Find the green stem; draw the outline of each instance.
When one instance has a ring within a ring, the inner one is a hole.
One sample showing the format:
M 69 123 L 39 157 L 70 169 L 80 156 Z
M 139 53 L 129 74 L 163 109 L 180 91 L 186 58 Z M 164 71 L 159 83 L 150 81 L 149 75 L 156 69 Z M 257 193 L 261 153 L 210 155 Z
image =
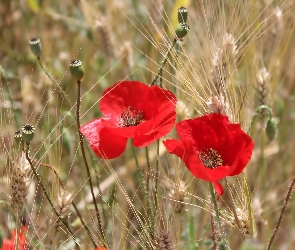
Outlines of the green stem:
M 132 149 L 135 160 L 136 165 L 138 174 L 139 174 L 140 180 L 140 186 L 144 195 L 145 195 L 147 203 L 148 213 L 149 214 L 151 214 L 151 205 L 149 197 L 148 192 L 145 186 L 145 182 L 144 177 L 140 168 L 139 165 L 135 150 L 133 145 L 132 144 Z
M 82 133 L 80 131 L 80 126 L 81 128 L 80 121 L 80 103 L 81 81 L 77 81 L 78 86 L 77 95 L 77 111 L 76 109 L 77 128 L 79 136 L 79 142 L 85 167 L 86 169 L 88 180 L 90 187 L 91 192 L 93 201 L 95 208 L 97 219 L 98 221 L 99 231 L 104 242 L 103 243 L 104 247 L 107 247 L 108 243 L 107 237 L 106 234 L 104 234 L 101 220 L 97 204 L 95 198 L 91 176 L 90 171 L 86 157 L 84 146 L 83 137 Z
M 158 207 L 158 195 L 157 197 L 158 191 L 157 193 L 158 189 L 158 184 L 159 168 L 159 154 L 160 142 L 161 141 L 157 140 L 157 148 L 156 159 L 155 176 L 155 184 L 154 197 L 155 205 L 154 218 L 156 218 Z
M 47 71 L 43 65 L 40 58 L 36 58 L 38 59 L 38 62 L 41 68 L 51 81 L 58 90 L 62 95 L 63 97 L 67 102 L 70 108 L 72 106 L 69 99 L 67 95 L 60 86 L 52 77 Z
M 48 194 L 46 189 L 45 186 L 44 186 L 41 178 L 37 172 L 30 158 L 29 157 L 29 146 L 28 143 L 25 151 L 26 155 L 27 162 L 28 161 L 33 172 L 36 178 L 42 189 L 45 196 L 53 210 L 57 217 L 59 218 L 60 216 L 55 208 L 53 203 L 51 199 Z M 73 239 L 74 243 L 75 241 L 76 248 L 80 250 L 80 247 L 78 243 L 77 243 L 72 231 L 71 230 L 68 225 L 64 220 L 60 220 L 67 229 Z
M 249 135 L 250 133 L 250 132 L 253 126 L 254 122 L 254 121 L 259 114 L 258 111 L 259 113 L 259 111 L 264 109 L 268 111 L 269 115 L 269 118 L 272 118 L 272 111 L 269 107 L 265 105 L 262 105 L 260 106 L 255 110 L 254 115 L 251 122 L 248 132 Z
M 253 238 L 254 236 L 254 231 L 253 216 L 251 204 L 251 201 L 250 194 L 246 180 L 245 175 L 246 174 L 242 173 L 243 182 L 244 182 L 247 204 L 248 213 L 250 225 L 250 233 Z
M 220 217 L 220 213 L 218 207 L 217 201 L 215 196 L 213 184 L 212 182 L 209 183 L 210 187 L 210 191 L 212 200 L 213 203 L 216 216 L 219 229 L 220 233 L 222 236 L 222 238 L 225 244 L 226 244 L 226 242 L 222 228 Z
M 90 230 L 86 224 L 85 223 L 74 201 L 71 202 L 82 224 L 85 228 L 95 248 L 97 247 L 97 246 L 91 234 Z M 58 180 L 60 185 L 64 190 L 65 188 L 65 187 L 62 182 L 56 170 L 53 166 L 49 165 L 50 164 L 39 163 L 40 166 L 48 168 L 52 171 Z M 32 158 L 32 162 L 36 164 L 38 161 L 37 160 Z
M 155 219 L 153 215 L 152 214 L 151 203 L 149 193 L 149 186 L 151 170 L 150 162 L 149 157 L 148 147 L 145 148 L 146 154 L 146 155 L 148 170 L 147 179 L 146 190 L 148 202 L 148 217 L 151 218 L 151 228 L 154 229 L 155 221 Z M 154 231 L 153 229 L 152 231 Z
M 294 177 L 290 186 L 288 190 L 286 195 L 284 204 L 278 220 L 276 224 L 275 228 L 270 240 L 269 244 L 267 248 L 267 250 L 270 250 L 272 244 L 275 238 L 277 232 L 279 228 L 283 218 L 286 208 L 292 192 L 293 188 L 295 184 L 295 177 Z
M 170 47 L 167 52 L 161 65 L 158 73 L 153 81 L 151 85 L 154 85 L 160 76 L 160 85 L 162 88 L 162 85 L 163 77 L 162 79 L 163 69 L 167 62 L 172 50 L 175 45 L 177 41 L 178 40 L 174 39 L 171 46 Z

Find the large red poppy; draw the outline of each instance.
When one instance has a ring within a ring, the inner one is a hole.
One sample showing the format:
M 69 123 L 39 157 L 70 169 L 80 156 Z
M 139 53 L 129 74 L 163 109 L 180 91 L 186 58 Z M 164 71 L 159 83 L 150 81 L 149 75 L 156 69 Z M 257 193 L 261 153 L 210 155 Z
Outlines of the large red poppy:
M 138 81 L 122 81 L 107 89 L 103 94 L 100 104 L 100 109 L 104 116 L 103 118 L 96 119 L 82 126 L 80 130 L 86 138 L 94 151 L 99 157 L 109 159 L 118 157 L 123 153 L 126 147 L 127 138 L 133 138 L 133 144 L 137 147 L 144 147 L 170 132 L 176 120 L 176 110 L 175 112 L 176 99 L 173 93 L 157 86 L 148 86 Z
M 219 196 L 223 194 L 223 187 L 218 181 L 228 176 L 232 176 L 240 174 L 245 168 L 251 157 L 254 144 L 251 138 L 246 133 L 242 131 L 239 124 L 233 124 L 229 123 L 228 117 L 220 114 L 210 114 L 197 118 L 183 121 L 177 124 L 176 127 L 180 140 L 172 139 L 168 139 L 163 142 L 169 153 L 174 154 L 181 158 L 190 172 L 196 177 L 209 182 L 213 182 L 216 191 Z

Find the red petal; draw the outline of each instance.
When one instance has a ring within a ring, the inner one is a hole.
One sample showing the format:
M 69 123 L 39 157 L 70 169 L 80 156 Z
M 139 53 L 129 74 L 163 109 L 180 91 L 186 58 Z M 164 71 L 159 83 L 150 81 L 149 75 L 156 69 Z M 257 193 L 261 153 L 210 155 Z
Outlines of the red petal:
M 216 192 L 218 194 L 217 201 L 222 194 L 223 196 L 224 190 L 222 186 L 219 182 L 215 181 L 217 182 L 213 182 L 214 188 Z
M 80 128 L 81 133 L 86 137 L 91 147 L 96 154 L 100 157 L 106 159 L 110 159 L 115 158 L 121 155 L 124 151 L 126 147 L 127 138 L 114 134 L 102 125 L 102 119 L 96 119 L 86 124 Z
M 197 118 L 193 119 L 185 120 L 177 124 L 177 131 L 181 140 L 185 142 L 189 141 L 198 150 L 205 148 L 212 148 L 218 151 L 220 145 L 226 145 L 224 143 L 227 139 L 226 125 L 228 122 L 228 117 L 217 114 L 210 114 L 212 115 L 207 115 Z
M 144 147 L 148 145 L 162 137 L 167 134 L 171 131 L 175 123 L 176 117 L 176 110 L 175 112 L 176 104 L 176 98 L 174 94 L 168 90 L 162 89 L 157 86 L 152 86 L 151 88 L 156 94 L 159 106 L 158 108 L 158 112 L 150 124 L 152 125 L 147 132 L 143 133 L 138 133 L 133 142 L 134 146 L 139 147 Z
M 100 109 L 102 113 L 106 116 L 115 117 L 120 117 L 122 111 L 128 108 L 129 106 L 133 108 L 143 112 L 144 119 L 149 120 L 154 116 L 157 111 L 158 104 L 153 90 L 148 86 L 138 81 L 122 81 L 107 89 L 103 94 L 100 104 Z
M 181 141 L 174 139 L 167 139 L 163 141 L 163 143 L 167 150 L 170 154 L 174 154 L 176 155 L 184 161 L 186 161 L 185 149 L 183 143 Z
M 3 245 L 1 249 L 2 250 L 14 250 L 14 244 L 11 240 L 5 239 L 3 241 Z
M 128 138 L 133 138 L 137 136 L 138 135 L 147 134 L 152 128 L 153 121 L 152 120 L 146 121 L 137 126 L 123 127 L 118 127 L 118 119 L 115 117 L 110 118 L 102 119 L 102 125 L 107 128 L 108 128 L 108 130 L 120 136 Z
M 250 136 L 249 136 L 241 130 L 240 125 L 236 124 L 230 124 L 229 126 L 232 132 L 233 136 L 234 139 L 229 151 L 231 155 L 232 155 L 236 156 L 231 164 L 231 169 L 230 167 L 231 173 L 228 175 L 232 176 L 240 174 L 244 169 L 248 163 L 252 155 L 252 152 L 254 147 L 254 143 Z

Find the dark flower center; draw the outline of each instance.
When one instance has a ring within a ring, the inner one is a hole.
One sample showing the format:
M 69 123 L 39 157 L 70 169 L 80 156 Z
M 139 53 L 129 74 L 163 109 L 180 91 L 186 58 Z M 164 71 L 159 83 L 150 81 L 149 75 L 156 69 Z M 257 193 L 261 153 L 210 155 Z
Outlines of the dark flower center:
M 222 166 L 223 162 L 222 158 L 221 157 L 216 150 L 215 150 L 211 148 L 207 149 L 203 148 L 203 149 L 199 151 L 198 156 L 200 160 L 207 168 L 214 169 L 220 166 Z
M 35 131 L 35 127 L 29 124 L 25 124 L 27 125 L 23 125 L 22 129 L 23 133 L 28 134 L 33 134 Z
M 141 123 L 145 121 L 143 117 L 143 112 L 136 109 L 134 109 L 130 106 L 128 106 L 122 113 L 120 117 L 118 119 L 118 123 L 120 127 L 124 127 L 137 126 L 141 124 Z

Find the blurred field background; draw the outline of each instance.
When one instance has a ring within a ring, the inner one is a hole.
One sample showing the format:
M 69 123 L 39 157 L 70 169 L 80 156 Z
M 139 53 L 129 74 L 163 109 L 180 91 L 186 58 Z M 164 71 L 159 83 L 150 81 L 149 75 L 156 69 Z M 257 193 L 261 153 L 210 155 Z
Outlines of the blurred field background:
M 0 62 L 1 68 L 0 105 L 1 140 L 0 145 L 0 201 L 0 225 L 5 239 L 9 236 L 10 230 L 18 224 L 23 214 L 17 218 L 9 205 L 8 192 L 10 183 L 9 177 L 13 163 L 19 161 L 20 153 L 14 142 L 13 135 L 23 124 L 30 123 L 37 127 L 31 147 L 32 157 L 38 161 L 38 171 L 52 199 L 56 200 L 61 188 L 56 176 L 50 169 L 40 166 L 40 162 L 54 166 L 67 190 L 71 193 L 97 244 L 101 244 L 96 223 L 94 207 L 89 196 L 89 187 L 79 148 L 75 117 L 77 85 L 70 75 L 68 68 L 70 61 L 76 58 L 82 61 L 85 71 L 82 81 L 81 124 L 101 116 L 98 104 L 104 89 L 123 79 L 138 80 L 148 84 L 152 82 L 164 57 L 174 37 L 174 29 L 177 24 L 177 9 L 183 5 L 189 9 L 188 23 L 191 29 L 182 42 L 177 44 L 164 70 L 164 87 L 174 92 L 179 100 L 177 108 L 178 120 L 195 117 L 210 112 L 207 104 L 213 92 L 210 81 L 214 51 L 224 43 L 224 33 L 232 34 L 236 42 L 237 50 L 226 90 L 233 121 L 240 123 L 247 133 L 256 108 L 263 104 L 270 107 L 278 125 L 277 135 L 271 143 L 264 132 L 267 114 L 263 113 L 254 122 L 250 133 L 256 145 L 252 158 L 245 171 L 245 176 L 251 196 L 255 224 L 254 237 L 245 241 L 234 223 L 230 193 L 232 193 L 236 208 L 247 210 L 243 178 L 227 178 L 229 187 L 219 201 L 225 231 L 229 236 L 229 249 L 265 249 L 272 233 L 283 205 L 287 189 L 295 175 L 295 125 L 295 38 L 294 34 L 295 12 L 293 0 L 277 1 L 265 0 L 261 1 L 235 0 L 218 1 L 210 0 L 184 0 L 174 1 L 162 0 L 142 1 L 136 0 L 82 1 L 30 0 L 25 1 L 2 0 L 0 4 Z M 211 206 L 208 183 L 195 179 L 178 159 L 168 154 L 160 143 L 159 187 L 158 200 L 159 211 L 156 221 L 156 228 L 170 231 L 174 242 L 172 249 L 212 249 L 213 245 L 210 217 Z M 109 161 L 100 160 L 87 146 L 87 157 L 91 167 L 92 179 L 96 187 L 100 184 L 102 205 L 100 210 L 109 240 L 111 249 L 155 249 L 146 244 L 147 239 L 136 216 L 145 221 L 152 221 L 144 215 L 147 205 L 142 202 L 143 194 L 139 191 L 134 159 L 129 149 L 119 158 Z M 30 186 L 24 215 L 29 217 L 29 230 L 27 236 L 31 249 L 74 249 L 74 244 L 70 235 L 61 230 L 57 233 L 54 215 L 36 179 L 30 174 Z M 288 250 L 295 249 L 295 227 L 294 198 L 291 198 L 272 249 Z M 69 223 L 82 249 L 94 249 L 92 242 L 71 207 Z M 149 147 L 151 166 L 150 171 L 147 166 L 143 149 L 136 150 L 143 173 L 151 178 L 151 194 L 155 181 L 156 143 Z M 66 94 L 66 98 L 41 68 L 29 47 L 29 40 L 34 37 L 40 38 L 42 45 L 41 61 L 46 70 Z M 183 203 L 170 201 L 177 192 L 184 196 Z M 177 203 L 182 208 L 181 213 L 175 213 Z M 130 211 L 130 202 L 135 205 L 136 211 Z M 176 132 L 172 131 L 168 137 L 176 137 Z

